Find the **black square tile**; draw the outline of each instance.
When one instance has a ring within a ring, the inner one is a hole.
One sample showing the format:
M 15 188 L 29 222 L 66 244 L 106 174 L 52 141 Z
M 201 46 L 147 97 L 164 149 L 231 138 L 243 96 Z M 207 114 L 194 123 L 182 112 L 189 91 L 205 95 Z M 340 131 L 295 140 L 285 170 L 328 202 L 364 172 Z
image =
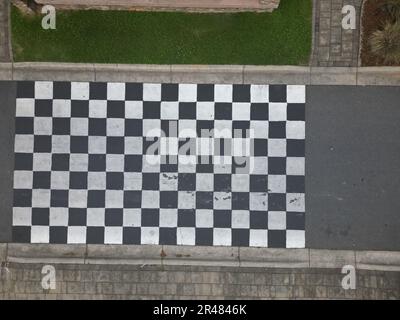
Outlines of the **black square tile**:
M 124 171 L 129 172 L 141 172 L 142 170 L 142 158 L 144 158 L 140 155 L 125 155 L 124 166 Z
M 104 244 L 105 230 L 105 228 L 103 227 L 87 227 L 86 234 L 86 240 L 87 244 Z
M 250 192 L 268 192 L 268 177 L 265 175 L 250 175 Z
M 43 153 L 50 153 L 52 149 L 52 137 L 47 135 L 36 135 L 34 138 L 34 152 Z
M 67 227 L 59 226 L 51 226 L 49 229 L 49 243 L 54 244 L 67 244 L 67 239 L 68 229 Z
M 160 181 L 159 173 L 143 173 L 142 176 L 142 189 L 145 190 L 159 190 L 159 179 Z
M 196 227 L 195 218 L 195 210 L 189 209 L 181 209 L 179 210 L 178 211 L 178 227 Z
M 300 140 L 288 139 L 287 142 L 287 156 L 290 157 L 305 157 L 305 140 Z
M 196 103 L 188 102 L 180 102 L 179 105 L 179 118 L 182 119 L 192 119 L 192 120 L 196 119 Z
M 163 208 L 178 208 L 178 192 L 174 191 L 161 191 L 160 194 L 160 207 Z
M 305 121 L 305 104 L 303 103 L 288 103 L 287 106 L 287 119 L 293 121 Z
M 55 81 L 57 82 L 53 82 L 53 98 L 56 99 L 63 99 L 67 100 L 71 99 L 71 82 L 63 82 Z
M 248 210 L 249 208 L 249 193 L 247 192 L 233 192 L 232 195 L 232 209 L 235 210 Z
M 196 123 L 196 127 L 197 135 L 198 137 L 207 138 L 211 138 L 215 135 L 213 133 L 214 125 L 214 121 L 210 120 L 197 120 Z
M 250 109 L 250 119 L 253 120 L 268 120 L 269 112 L 268 104 L 264 103 L 252 103 Z
M 249 245 L 249 239 L 250 233 L 249 229 L 232 229 L 232 246 L 243 247 L 248 247 Z
M 143 155 L 159 155 L 160 151 L 160 139 L 157 137 L 144 137 L 142 141 L 143 153 Z
M 284 157 L 269 157 L 268 160 L 268 173 L 271 174 L 286 174 L 286 158 Z
M 124 208 L 141 208 L 141 202 L 142 192 L 140 191 L 124 191 Z
M 143 99 L 143 84 L 141 83 L 126 83 L 125 88 L 125 98 L 126 100 L 135 101 L 142 101 Z
M 87 189 L 88 183 L 87 185 L 88 176 L 87 172 L 70 172 L 70 183 L 69 188 L 72 189 Z
M 51 207 L 58 207 L 67 208 L 68 206 L 69 198 L 69 194 L 68 190 L 51 190 L 51 198 L 50 196 L 51 203 Z
M 18 134 L 33 134 L 34 130 L 34 119 L 31 117 L 16 117 L 15 128 L 15 133 Z
M 90 208 L 104 208 L 105 206 L 105 190 L 88 190 L 88 198 L 87 203 L 88 201 L 87 207 Z
M 71 117 L 82 117 L 87 118 L 89 114 L 89 101 L 87 100 L 71 100 Z
M 197 87 L 197 101 L 204 102 L 202 101 L 206 101 L 210 102 L 214 101 L 214 85 L 212 84 L 198 84 Z
M 142 120 L 136 119 L 125 119 L 125 136 L 132 136 L 141 137 L 143 133 L 143 129 Z
M 161 103 L 159 102 L 150 102 L 147 101 L 143 102 L 143 119 L 160 119 L 160 107 Z
M 213 244 L 213 229 L 211 228 L 196 228 L 195 231 L 195 245 L 204 246 L 212 246 Z
M 212 209 L 213 207 L 213 192 L 209 192 L 197 191 L 196 194 L 196 208 L 199 209 Z
M 124 227 L 123 230 L 123 244 L 141 244 L 141 228 L 139 227 Z
M 88 123 L 89 136 L 106 136 L 107 130 L 106 131 L 107 125 L 107 119 L 99 118 L 89 118 Z
M 214 191 L 221 192 L 230 192 L 231 190 L 231 175 L 229 174 L 215 174 L 214 177 Z
M 69 171 L 69 165 L 70 155 L 68 154 L 52 154 L 52 168 L 51 166 L 52 171 Z
M 262 229 L 267 230 L 268 228 L 268 212 L 264 211 L 250 211 L 250 229 Z
M 107 83 L 101 82 L 90 82 L 89 87 L 89 96 L 90 100 L 107 100 Z
M 33 154 L 25 153 L 15 153 L 15 157 L 14 164 L 15 162 L 14 168 L 15 170 L 19 170 L 30 171 L 33 169 Z
M 176 245 L 177 243 L 177 232 L 176 228 L 160 228 L 159 231 L 159 245 Z
M 250 102 L 250 85 L 233 85 L 233 102 Z
M 123 209 L 105 209 L 105 226 L 123 226 Z
M 268 156 L 268 140 L 266 139 L 253 139 L 253 145 L 251 145 L 252 151 L 252 155 L 257 156 L 265 157 Z
M 141 223 L 142 227 L 158 227 L 159 225 L 159 210 L 157 209 L 142 209 L 141 218 Z
M 280 193 L 269 193 L 268 196 L 268 207 L 269 211 L 286 211 L 286 194 Z
M 32 225 L 44 226 L 48 226 L 49 224 L 49 208 L 32 208 Z
M 287 90 L 286 85 L 270 85 L 269 88 L 269 101 L 272 102 L 286 102 L 287 98 Z
M 88 171 L 101 172 L 106 171 L 106 155 L 98 154 L 89 154 L 88 159 Z
M 70 118 L 53 118 L 52 121 L 52 131 L 53 135 L 70 135 Z
M 124 118 L 125 116 L 125 102 L 123 101 L 107 101 L 107 117 L 110 118 Z
M 27 226 L 13 226 L 12 229 L 12 241 L 16 243 L 30 243 L 31 241 L 31 227 Z
M 196 174 L 194 173 L 179 173 L 178 178 L 178 190 L 187 191 L 194 191 L 196 188 Z
M 232 123 L 233 137 L 238 138 L 246 138 L 246 137 L 250 138 L 250 131 L 249 133 L 250 127 L 250 121 L 233 121 Z M 243 147 L 243 149 L 244 151 L 246 146 L 244 142 L 242 145 Z M 245 155 L 245 153 L 241 153 L 244 155 Z
M 107 137 L 107 141 L 106 152 L 109 154 L 124 154 L 124 137 Z
M 178 101 L 179 89 L 179 85 L 177 84 L 167 84 L 163 83 L 161 87 L 161 100 L 164 101 Z
M 38 172 L 33 172 L 33 189 L 49 189 L 50 187 L 50 177 L 51 173 L 49 172 L 42 172 L 36 171 Z
M 214 118 L 217 120 L 231 120 L 232 118 L 232 104 L 230 103 L 215 103 L 215 105 Z
M 69 208 L 68 213 L 69 213 L 68 222 L 68 226 L 86 226 L 87 222 L 87 214 L 86 209 L 82 208 Z
M 232 216 L 231 211 L 227 210 L 214 210 L 214 228 L 231 228 L 231 226 Z
M 305 193 L 305 177 L 303 176 L 287 176 L 286 179 L 286 191 L 289 193 Z
M 34 98 L 35 94 L 35 85 L 34 81 L 18 81 L 17 84 L 17 98 Z
M 38 117 L 51 117 L 52 115 L 52 100 L 36 99 L 35 102 L 35 116 Z
M 123 190 L 124 184 L 124 176 L 123 172 L 107 172 L 106 175 L 106 188 L 109 190 Z
M 289 230 L 305 230 L 305 213 L 297 212 L 287 212 L 286 215 L 286 229 Z
M 284 230 L 268 230 L 268 247 L 271 248 L 286 248 L 286 231 Z
M 70 141 L 70 149 L 71 153 L 83 153 L 87 154 L 88 152 L 88 136 L 71 136 Z
M 285 138 L 286 136 L 286 122 L 283 121 L 279 122 L 274 122 L 270 121 L 269 124 L 269 138 Z

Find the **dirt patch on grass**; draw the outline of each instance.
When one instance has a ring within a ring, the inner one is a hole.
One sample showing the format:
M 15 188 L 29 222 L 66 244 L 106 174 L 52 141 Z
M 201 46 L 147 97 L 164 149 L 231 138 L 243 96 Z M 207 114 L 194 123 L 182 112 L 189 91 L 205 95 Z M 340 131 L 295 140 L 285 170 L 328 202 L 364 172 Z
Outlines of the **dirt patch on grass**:
M 364 6 L 362 21 L 362 30 L 361 57 L 361 62 L 363 66 L 381 66 L 386 65 L 381 58 L 378 57 L 371 52 L 369 42 L 370 37 L 373 33 L 375 31 L 382 28 L 386 21 L 390 20 L 389 16 L 379 8 L 381 5 L 385 3 L 385 0 L 367 0 Z

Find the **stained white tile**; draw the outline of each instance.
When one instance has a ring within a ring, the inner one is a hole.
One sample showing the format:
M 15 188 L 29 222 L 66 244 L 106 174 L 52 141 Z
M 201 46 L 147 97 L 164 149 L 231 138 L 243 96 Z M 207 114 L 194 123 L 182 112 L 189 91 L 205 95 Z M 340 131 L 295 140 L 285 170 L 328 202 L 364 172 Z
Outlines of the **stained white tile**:
M 269 101 L 269 86 L 267 85 L 251 85 L 250 90 L 250 94 L 251 102 L 254 103 L 268 103 Z
M 178 227 L 177 230 L 177 245 L 195 245 L 195 228 L 183 227 Z
M 87 82 L 71 82 L 71 100 L 88 100 L 89 98 L 89 83 Z

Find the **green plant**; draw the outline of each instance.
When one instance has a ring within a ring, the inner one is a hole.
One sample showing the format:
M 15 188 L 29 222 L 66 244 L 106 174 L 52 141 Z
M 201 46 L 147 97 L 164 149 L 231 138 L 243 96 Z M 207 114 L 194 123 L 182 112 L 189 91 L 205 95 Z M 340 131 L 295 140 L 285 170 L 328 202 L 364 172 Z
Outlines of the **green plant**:
M 377 30 L 371 35 L 370 40 L 371 52 L 377 56 L 382 59 L 385 64 L 400 64 L 400 21 L 396 22 L 397 23 L 386 22 L 382 30 Z
M 395 22 L 400 20 L 400 0 L 386 0 L 380 7 L 381 10 L 389 15 L 392 21 Z

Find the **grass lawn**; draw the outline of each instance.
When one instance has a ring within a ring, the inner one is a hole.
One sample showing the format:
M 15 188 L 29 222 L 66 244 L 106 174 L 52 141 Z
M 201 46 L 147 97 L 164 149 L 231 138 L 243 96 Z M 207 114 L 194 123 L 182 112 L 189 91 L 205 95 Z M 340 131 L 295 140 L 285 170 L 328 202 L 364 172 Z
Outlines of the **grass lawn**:
M 307 65 L 311 49 L 312 0 L 282 0 L 280 8 L 272 13 L 237 13 L 211 14 L 164 12 L 93 11 L 57 11 L 56 30 L 45 30 L 41 28 L 42 15 L 32 17 L 24 16 L 13 6 L 12 11 L 12 40 L 14 61 L 48 61 L 71 62 L 124 63 L 157 64 L 206 64 Z

